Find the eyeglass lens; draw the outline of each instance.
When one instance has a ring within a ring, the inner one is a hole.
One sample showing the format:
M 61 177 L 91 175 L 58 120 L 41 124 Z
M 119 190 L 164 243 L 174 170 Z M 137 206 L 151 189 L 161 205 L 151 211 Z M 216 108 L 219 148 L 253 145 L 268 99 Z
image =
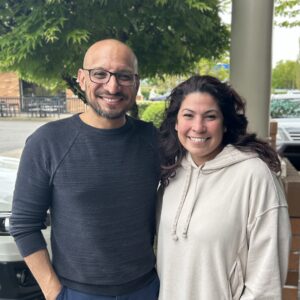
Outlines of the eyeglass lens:
M 90 76 L 92 81 L 96 83 L 104 83 L 104 84 L 108 83 L 112 75 L 115 76 L 117 81 L 119 85 L 126 86 L 130 86 L 134 84 L 135 80 L 135 74 L 127 73 L 121 73 L 115 72 L 117 73 L 106 71 L 107 70 L 96 69 L 92 69 L 94 70 L 90 70 Z

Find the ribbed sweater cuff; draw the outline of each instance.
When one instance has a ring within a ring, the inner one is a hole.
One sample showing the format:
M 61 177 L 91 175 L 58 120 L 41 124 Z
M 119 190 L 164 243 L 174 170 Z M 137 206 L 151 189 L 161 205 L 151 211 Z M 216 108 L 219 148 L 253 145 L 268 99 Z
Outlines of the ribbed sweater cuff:
M 28 235 L 20 237 L 16 237 L 15 240 L 19 250 L 22 256 L 25 257 L 33 253 L 42 249 L 45 249 L 47 246 L 46 242 L 41 232 L 35 232 Z

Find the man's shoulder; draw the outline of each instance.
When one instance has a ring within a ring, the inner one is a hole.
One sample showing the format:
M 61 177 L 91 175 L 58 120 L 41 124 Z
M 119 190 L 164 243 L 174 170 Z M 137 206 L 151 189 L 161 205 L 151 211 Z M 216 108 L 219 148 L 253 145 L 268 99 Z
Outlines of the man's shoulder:
M 152 136 L 155 131 L 156 133 L 156 129 L 152 122 L 147 122 L 142 120 L 136 119 L 132 117 L 128 116 L 129 119 L 137 130 L 145 131 L 150 133 Z
M 72 116 L 72 117 L 46 123 L 40 127 L 32 134 L 27 138 L 23 152 L 23 159 L 32 159 L 32 156 L 36 160 L 48 161 L 51 156 L 54 161 L 58 162 L 66 151 L 71 147 L 75 139 L 77 138 L 79 130 L 77 129 L 78 125 L 76 121 L 76 116 Z M 32 155 L 36 153 L 39 153 L 39 155 Z
M 52 137 L 52 136 L 57 138 L 61 137 L 63 138 L 67 132 L 71 132 L 76 130 L 76 124 L 75 117 L 77 116 L 72 116 L 66 118 L 49 122 L 45 124 L 40 127 L 33 133 L 31 137 L 38 137 L 36 138 L 45 137 Z
M 131 119 L 134 124 L 135 129 L 136 137 L 141 140 L 146 144 L 157 151 L 158 147 L 158 133 L 157 129 L 153 124 L 152 122 L 147 122 L 143 121 L 132 118 Z
M 40 127 L 27 138 L 26 143 L 26 147 L 32 149 L 36 148 L 41 149 L 41 148 L 45 151 L 53 148 L 52 145 L 56 145 L 56 149 L 60 145 L 65 147 L 71 143 L 76 137 L 78 133 L 78 124 L 76 121 L 76 116 L 66 118 L 49 122 L 45 124 Z

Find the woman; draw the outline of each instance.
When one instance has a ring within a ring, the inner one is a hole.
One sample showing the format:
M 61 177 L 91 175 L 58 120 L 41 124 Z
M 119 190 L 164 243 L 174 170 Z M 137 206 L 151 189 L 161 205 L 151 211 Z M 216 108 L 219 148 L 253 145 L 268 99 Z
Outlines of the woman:
M 247 133 L 247 120 L 245 116 L 245 105 L 240 97 L 229 85 L 209 76 L 194 76 L 175 87 L 170 96 L 170 104 L 166 111 L 166 115 L 160 129 L 162 161 L 162 186 L 164 190 L 158 232 L 157 266 L 161 284 L 159 300 L 211 300 L 244 299 L 281 299 L 281 291 L 287 271 L 290 235 L 290 226 L 286 200 L 277 175 L 280 171 L 280 162 L 275 151 L 265 142 L 258 140 L 255 135 Z

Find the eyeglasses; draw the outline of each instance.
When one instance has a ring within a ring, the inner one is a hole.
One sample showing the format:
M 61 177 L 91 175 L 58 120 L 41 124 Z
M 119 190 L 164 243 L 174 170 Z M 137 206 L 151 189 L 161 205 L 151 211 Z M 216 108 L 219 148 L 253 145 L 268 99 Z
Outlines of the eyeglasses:
M 112 72 L 102 69 L 82 69 L 89 72 L 89 76 L 91 81 L 95 83 L 106 84 L 108 83 L 112 75 L 116 78 L 118 85 L 123 86 L 133 86 L 135 83 L 138 76 L 137 74 L 128 73 L 122 72 Z

